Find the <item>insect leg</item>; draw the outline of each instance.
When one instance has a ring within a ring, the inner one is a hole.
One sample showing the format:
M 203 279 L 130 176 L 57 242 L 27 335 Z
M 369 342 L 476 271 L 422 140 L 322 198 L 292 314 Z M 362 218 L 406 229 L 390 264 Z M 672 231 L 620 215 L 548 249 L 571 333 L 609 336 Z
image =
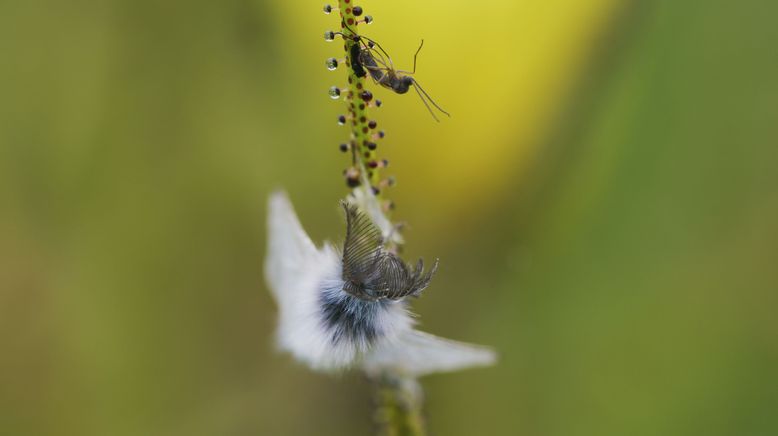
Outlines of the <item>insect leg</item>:
M 417 57 L 424 44 L 424 40 L 422 39 L 419 47 L 416 52 L 414 56 L 413 65 L 413 71 L 409 72 L 407 71 L 399 70 L 397 71 L 398 73 L 415 74 L 416 67 L 417 63 Z
M 378 42 L 368 37 L 360 35 L 361 38 L 365 39 L 375 45 L 380 51 L 384 55 L 388 58 L 392 58 L 390 56 L 383 48 Z M 370 47 L 368 47 L 372 50 L 374 49 Z

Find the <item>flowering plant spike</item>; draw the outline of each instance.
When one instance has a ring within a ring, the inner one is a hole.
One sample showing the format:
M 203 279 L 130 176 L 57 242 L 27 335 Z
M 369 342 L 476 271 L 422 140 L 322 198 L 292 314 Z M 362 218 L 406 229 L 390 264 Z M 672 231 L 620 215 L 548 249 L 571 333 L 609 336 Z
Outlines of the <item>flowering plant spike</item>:
M 386 197 L 385 189 L 393 185 L 393 178 L 381 178 L 380 171 L 388 166 L 388 161 L 377 157 L 377 148 L 385 134 L 367 112 L 382 105 L 367 88 L 368 81 L 402 95 L 412 86 L 437 121 L 432 106 L 447 115 L 416 82 L 411 73 L 395 70 L 387 53 L 375 40 L 357 33 L 358 25 L 372 23 L 374 19 L 349 0 L 338 0 L 338 8 L 326 4 L 323 11 L 328 14 L 337 10 L 340 17 L 340 31 L 325 31 L 325 41 L 343 40 L 344 59 L 328 58 L 325 67 L 333 71 L 344 65 L 348 87 L 331 86 L 329 96 L 346 102 L 346 113 L 338 117 L 338 124 L 349 127 L 349 141 L 340 145 L 340 150 L 350 154 L 350 165 L 343 172 L 350 193 L 341 202 L 346 228 L 344 241 L 338 244 L 324 243 L 318 246 L 309 239 L 285 193 L 273 192 L 268 203 L 268 251 L 265 263 L 266 280 L 279 308 L 277 346 L 314 370 L 325 372 L 337 372 L 353 369 L 364 371 L 375 384 L 379 435 L 424 435 L 424 428 L 421 410 L 421 390 L 416 378 L 428 374 L 494 364 L 496 354 L 488 348 L 444 339 L 417 330 L 408 306 L 408 299 L 419 296 L 432 283 L 439 261 L 407 263 L 398 255 L 404 241 L 399 228 L 386 216 L 394 206 Z

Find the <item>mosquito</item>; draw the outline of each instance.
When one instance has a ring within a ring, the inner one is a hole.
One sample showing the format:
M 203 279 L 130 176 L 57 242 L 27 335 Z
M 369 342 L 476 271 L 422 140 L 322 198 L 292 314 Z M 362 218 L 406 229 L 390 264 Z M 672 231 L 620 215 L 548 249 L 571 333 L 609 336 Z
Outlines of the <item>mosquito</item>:
M 412 76 L 416 71 L 417 57 L 423 46 L 425 40 L 422 40 L 414 56 L 413 71 L 395 70 L 391 58 L 379 43 L 367 37 L 359 35 L 352 31 L 354 43 L 350 49 L 352 68 L 357 77 L 364 77 L 366 70 L 374 82 L 399 94 L 406 94 L 412 85 L 425 106 L 436 121 L 440 121 L 432 109 L 431 105 L 444 114 L 450 117 L 450 114 L 439 106 L 419 84 Z

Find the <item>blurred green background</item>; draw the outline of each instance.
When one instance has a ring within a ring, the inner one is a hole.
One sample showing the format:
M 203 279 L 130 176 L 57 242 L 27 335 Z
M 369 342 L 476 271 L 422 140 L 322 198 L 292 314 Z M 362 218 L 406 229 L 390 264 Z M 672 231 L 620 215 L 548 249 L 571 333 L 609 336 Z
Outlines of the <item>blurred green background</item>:
M 386 105 L 374 114 L 387 136 L 379 150 L 400 182 L 390 195 L 399 205 L 394 217 L 407 223 L 408 256 L 441 257 L 441 269 L 432 287 L 414 305 L 424 331 L 495 346 L 502 355 L 498 367 L 424 378 L 430 429 L 433 435 L 778 435 L 778 170 L 778 31 L 775 1 L 705 2 L 612 0 L 468 3 L 363 0 L 362 7 L 377 20 L 363 32 L 381 41 L 398 66 L 409 66 L 420 37 L 426 39 L 416 78 L 453 117 L 436 124 L 416 97 L 374 90 Z M 344 106 L 326 97 L 327 87 L 344 82 L 344 71 L 327 72 L 323 59 L 339 55 L 340 43 L 325 44 L 322 33 L 337 26 L 337 17 L 323 15 L 317 2 L 103 0 L 62 2 L 9 0 L 0 7 L 0 435 L 362 435 L 371 433 L 369 386 L 355 374 L 334 378 L 313 374 L 272 349 L 275 308 L 262 279 L 265 199 L 274 187 L 287 188 L 307 229 L 316 240 L 339 238 L 344 232 L 336 201 L 346 193 L 340 173 L 348 161 L 336 148 L 348 133 L 334 123 Z

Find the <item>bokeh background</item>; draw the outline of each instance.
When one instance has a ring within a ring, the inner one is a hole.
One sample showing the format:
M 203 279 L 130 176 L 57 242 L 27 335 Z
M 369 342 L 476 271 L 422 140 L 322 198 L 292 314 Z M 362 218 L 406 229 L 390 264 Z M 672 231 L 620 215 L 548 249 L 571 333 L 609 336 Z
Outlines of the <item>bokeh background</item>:
M 376 22 L 362 31 L 383 43 L 398 66 L 409 66 L 420 38 L 426 39 L 416 78 L 453 117 L 436 124 L 413 93 L 402 96 L 374 90 L 386 104 L 374 115 L 388 135 L 380 149 L 400 183 L 389 194 L 397 203 L 396 220 L 408 221 L 408 256 L 441 257 L 441 269 L 432 287 L 414 305 L 425 331 L 493 346 L 502 354 L 498 367 L 424 378 L 430 431 L 435 435 L 778 435 L 778 169 L 778 3 L 767 1 L 504 0 L 484 3 L 363 0 L 362 5 Z M 324 15 L 318 2 L 100 0 L 0 2 L 0 435 L 362 435 L 371 433 L 369 385 L 356 374 L 332 378 L 314 374 L 273 350 L 275 307 L 262 282 L 265 200 L 272 188 L 285 187 L 313 238 L 337 240 L 344 230 L 336 201 L 346 193 L 340 173 L 348 159 L 336 150 L 348 133 L 335 122 L 344 105 L 327 97 L 327 87 L 345 81 L 344 71 L 327 72 L 323 59 L 339 55 L 340 43 L 325 43 L 322 32 L 337 27 L 337 17 Z

